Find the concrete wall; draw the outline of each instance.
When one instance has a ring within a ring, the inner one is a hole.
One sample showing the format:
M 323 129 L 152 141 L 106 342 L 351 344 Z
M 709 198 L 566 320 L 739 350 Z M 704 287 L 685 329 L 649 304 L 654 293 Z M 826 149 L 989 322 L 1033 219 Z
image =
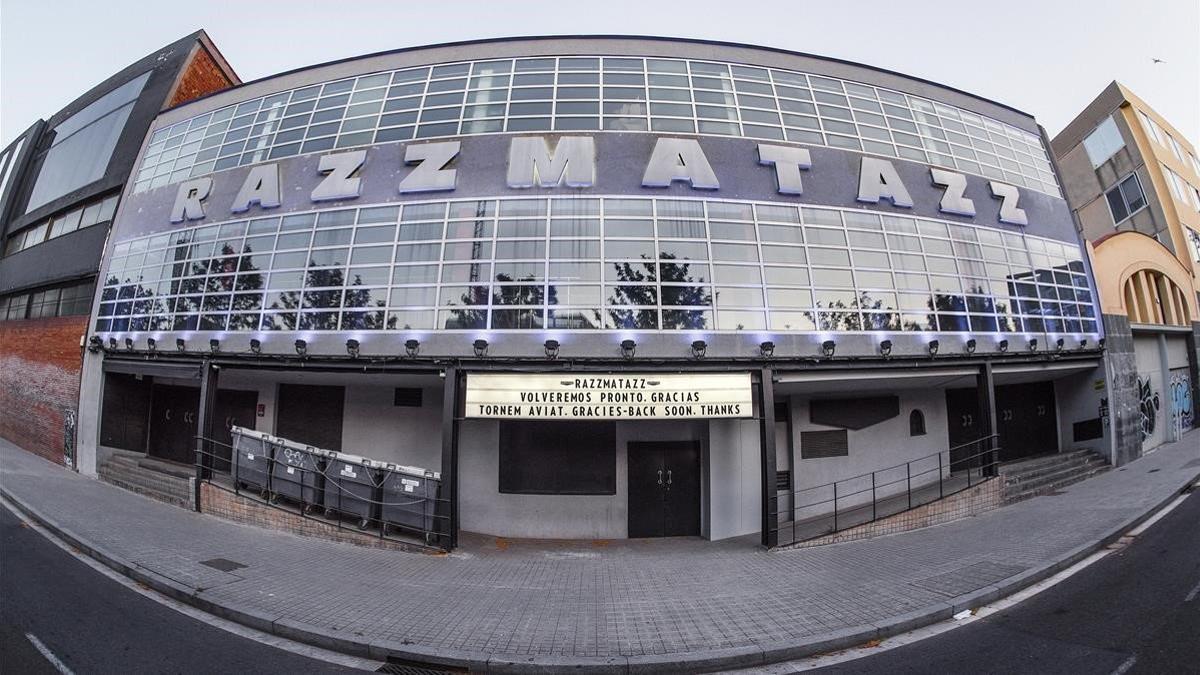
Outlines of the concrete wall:
M 616 432 L 616 491 L 614 495 L 532 495 L 500 494 L 499 489 L 499 424 L 490 420 L 466 420 L 460 426 L 459 475 L 460 525 L 463 530 L 499 536 L 534 538 L 626 538 L 628 533 L 627 442 L 634 441 L 678 440 L 706 440 L 706 422 L 700 421 L 618 422 Z M 723 520 L 718 531 L 729 532 Z M 702 470 L 702 486 L 707 477 Z
M 1104 313 L 1102 319 L 1106 340 L 1105 363 L 1108 370 L 1107 387 L 1107 404 L 1109 419 L 1109 432 L 1113 438 L 1110 460 L 1114 466 L 1122 465 L 1140 457 L 1142 452 L 1140 425 L 1140 413 L 1138 407 L 1138 379 L 1137 362 L 1134 351 L 1134 343 L 1129 321 L 1126 315 Z
M 709 455 L 707 483 L 709 495 L 709 514 L 707 534 L 710 539 L 716 540 L 759 532 L 761 528 L 761 458 L 759 428 L 757 420 L 720 419 L 709 421 Z
M 1053 382 L 1059 430 L 1059 451 L 1088 449 L 1109 459 L 1112 440 L 1111 429 L 1102 416 L 1102 403 L 1109 395 L 1104 368 L 1101 364 L 1092 370 L 1059 378 Z M 1074 437 L 1074 424 L 1101 418 L 1103 435 L 1096 439 L 1076 441 Z
M 945 395 L 942 389 L 895 391 L 900 398 L 900 410 L 897 416 L 866 428 L 848 431 L 849 454 L 845 457 L 803 459 L 800 433 L 804 431 L 829 430 L 837 428 L 811 423 L 809 413 L 809 400 L 818 396 L 795 396 L 791 401 L 794 425 L 795 469 L 794 482 L 798 495 L 795 506 L 796 518 L 803 519 L 832 511 L 832 504 L 817 504 L 823 500 L 832 500 L 832 488 L 804 490 L 876 471 L 877 497 L 904 492 L 907 488 L 905 466 L 883 470 L 948 449 L 948 437 Z M 870 501 L 871 479 L 868 477 L 839 484 L 838 509 Z M 938 481 L 937 457 L 912 465 L 914 474 L 929 472 L 912 480 L 912 487 Z M 922 436 L 909 436 L 909 415 L 916 408 L 925 415 L 926 434 Z M 854 405 L 855 398 L 846 398 L 846 405 Z M 943 471 L 949 471 L 944 462 Z
M 424 388 L 421 408 L 400 407 L 394 406 L 394 386 L 348 386 L 346 390 L 342 445 L 343 451 L 385 461 L 440 471 L 441 461 L 441 414 L 442 388 Z

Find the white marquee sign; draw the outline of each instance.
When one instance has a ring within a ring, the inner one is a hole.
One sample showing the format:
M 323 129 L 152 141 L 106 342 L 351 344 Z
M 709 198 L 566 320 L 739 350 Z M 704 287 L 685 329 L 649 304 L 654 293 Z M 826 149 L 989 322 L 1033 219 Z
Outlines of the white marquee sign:
M 749 373 L 693 373 L 689 374 L 635 373 L 607 374 L 591 373 L 534 374 L 495 373 L 469 373 L 466 379 L 465 412 L 467 418 L 517 419 L 665 419 L 753 417 L 751 377 Z

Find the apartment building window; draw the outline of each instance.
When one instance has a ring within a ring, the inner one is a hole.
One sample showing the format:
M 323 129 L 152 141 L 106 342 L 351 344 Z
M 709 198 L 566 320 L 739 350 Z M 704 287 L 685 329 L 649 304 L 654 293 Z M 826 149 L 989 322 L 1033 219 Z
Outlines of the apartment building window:
M 1198 233 L 1193 229 L 1184 227 L 1188 244 L 1192 258 L 1195 263 L 1200 264 L 1200 233 Z
M 1136 174 L 1130 174 L 1107 192 L 1106 197 L 1114 220 L 1114 224 L 1118 224 L 1146 206 L 1147 204 L 1140 182 Z
M 1098 167 L 1124 146 L 1124 141 L 1112 117 L 1108 117 L 1091 132 L 1083 141 L 1085 149 L 1094 168 Z
M 94 290 L 94 282 L 88 281 L 83 283 L 36 290 L 4 297 L 0 297 L 0 321 L 47 318 L 59 316 L 85 315 L 89 313 Z
M 117 206 L 118 196 L 114 195 L 99 199 L 36 224 L 12 235 L 5 244 L 4 255 L 10 255 L 57 237 L 97 224 L 112 221 Z

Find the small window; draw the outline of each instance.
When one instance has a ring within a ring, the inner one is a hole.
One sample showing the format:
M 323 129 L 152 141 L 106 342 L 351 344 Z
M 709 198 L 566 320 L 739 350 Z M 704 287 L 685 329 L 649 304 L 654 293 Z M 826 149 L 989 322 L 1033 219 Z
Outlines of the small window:
M 423 402 L 423 390 L 420 388 L 395 388 L 394 393 L 394 406 L 401 407 L 421 407 Z
M 1098 167 L 1124 146 L 1124 141 L 1112 117 L 1108 117 L 1084 139 L 1083 144 L 1094 169 Z
M 922 411 L 918 410 L 913 410 L 910 414 L 909 422 L 910 428 L 910 436 L 921 436 L 926 435 L 926 429 L 925 418 Z
M 1105 194 L 1113 217 L 1114 224 L 1118 224 L 1146 206 L 1146 200 L 1139 180 L 1136 174 L 1131 174 Z

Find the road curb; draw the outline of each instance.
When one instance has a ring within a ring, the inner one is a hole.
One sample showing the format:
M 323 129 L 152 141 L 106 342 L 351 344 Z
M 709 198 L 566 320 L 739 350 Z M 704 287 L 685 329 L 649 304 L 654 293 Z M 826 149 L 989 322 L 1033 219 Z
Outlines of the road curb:
M 945 620 L 961 610 L 974 609 L 1013 594 L 1058 573 L 1121 538 L 1179 496 L 1200 477 L 1199 470 L 1166 497 L 1098 539 L 1070 550 L 1055 560 L 1024 571 L 996 583 L 912 612 L 855 627 L 814 635 L 801 642 L 778 642 L 699 652 L 602 657 L 572 657 L 552 655 L 497 656 L 479 652 L 435 650 L 419 645 L 390 641 L 357 640 L 347 634 L 269 614 L 230 601 L 216 602 L 202 596 L 203 590 L 191 588 L 124 559 L 64 529 L 0 485 L 0 495 L 26 516 L 76 549 L 117 572 L 171 598 L 211 614 L 277 636 L 360 657 L 381 660 L 394 659 L 422 665 L 461 668 L 490 673 L 555 673 L 567 671 L 589 674 L 687 672 L 743 668 L 787 661 L 858 646 L 875 639 L 882 639 Z

